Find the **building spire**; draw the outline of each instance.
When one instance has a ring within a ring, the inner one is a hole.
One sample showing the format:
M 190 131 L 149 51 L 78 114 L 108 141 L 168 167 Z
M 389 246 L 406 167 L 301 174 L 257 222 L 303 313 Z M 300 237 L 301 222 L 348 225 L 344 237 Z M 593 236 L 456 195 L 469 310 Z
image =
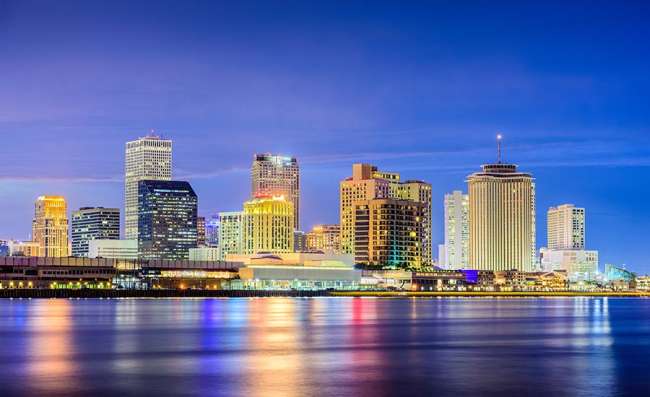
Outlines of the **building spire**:
M 501 164 L 502 163 L 501 148 L 501 144 L 502 138 L 503 138 L 501 133 L 497 133 L 496 137 L 497 143 L 497 164 Z

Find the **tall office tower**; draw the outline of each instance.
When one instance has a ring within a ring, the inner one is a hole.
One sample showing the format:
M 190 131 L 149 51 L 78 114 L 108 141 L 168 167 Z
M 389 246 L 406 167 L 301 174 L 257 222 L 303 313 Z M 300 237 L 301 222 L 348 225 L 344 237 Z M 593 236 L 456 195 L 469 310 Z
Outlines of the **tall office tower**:
M 138 254 L 141 259 L 157 259 L 186 260 L 189 256 L 189 249 L 197 247 L 197 196 L 189 183 L 182 181 L 141 180 L 139 184 L 138 207 Z
M 460 191 L 455 191 L 445 195 L 444 202 L 444 235 L 445 239 L 444 248 L 444 263 L 439 264 L 446 269 L 460 269 L 467 268 L 469 256 L 469 228 L 468 219 L 469 197 Z
M 300 177 L 299 166 L 296 158 L 269 154 L 256 154 L 251 168 L 252 180 L 252 197 L 269 196 L 283 196 L 293 204 L 293 229 L 300 230 Z
M 379 171 L 375 166 L 367 164 L 354 164 L 352 176 L 340 182 L 340 233 L 341 249 L 343 253 L 354 254 L 355 247 L 354 220 L 355 202 L 389 198 L 409 201 L 422 204 L 423 208 L 420 220 L 423 230 L 420 243 L 422 250 L 422 266 L 432 266 L 431 215 L 431 186 L 427 183 L 419 181 L 411 181 L 401 182 L 399 173 Z
M 172 141 L 163 139 L 161 137 L 153 135 L 149 135 L 130 142 L 126 142 L 125 169 L 125 239 L 138 239 L 138 183 L 142 180 L 156 180 L 169 181 L 172 177 Z
M 38 256 L 43 257 L 65 257 L 69 256 L 68 226 L 67 205 L 64 197 L 58 196 L 39 196 L 35 203 L 35 215 L 32 225 L 32 231 L 33 241 L 39 245 Z
M 197 246 L 200 247 L 206 246 L 206 221 L 205 217 L 197 217 Z
M 340 252 L 340 226 L 337 224 L 326 224 L 322 225 L 317 225 L 313 227 L 311 231 L 306 234 L 306 248 L 310 251 L 320 251 L 337 253 Z
M 294 238 L 294 252 L 305 252 L 307 251 L 306 242 L 306 234 L 304 231 L 298 230 L 294 230 L 293 234 Z
M 98 239 L 105 240 L 115 240 L 119 239 L 120 227 L 120 210 L 116 208 L 92 207 L 83 207 L 78 210 L 73 212 L 71 218 L 71 236 L 72 256 L 79 257 L 88 257 L 89 251 L 89 241 Z
M 218 255 L 220 260 L 225 260 L 228 254 L 242 254 L 242 220 L 243 212 L 238 211 L 236 212 L 220 212 L 218 215 L 219 220 L 218 239 L 218 245 L 219 251 Z
M 535 263 L 535 184 L 531 174 L 518 172 L 516 165 L 502 163 L 500 153 L 500 137 L 498 137 L 499 151 L 497 164 L 482 165 L 482 171 L 468 176 L 469 206 L 469 266 L 479 270 L 509 270 L 532 271 Z
M 373 199 L 365 201 L 355 201 L 353 214 L 355 242 L 355 263 L 370 266 L 417 269 L 422 268 L 423 252 L 422 238 L 424 233 L 424 225 L 421 220 L 425 211 L 425 204 L 409 200 L 385 199 Z
M 289 253 L 294 251 L 294 211 L 293 204 L 283 197 L 259 197 L 244 203 L 244 209 L 242 217 L 242 254 L 255 254 L 260 252 Z
M 550 207 L 547 213 L 547 236 L 548 240 L 547 244 L 549 249 L 585 249 L 585 208 L 577 208 L 572 204 L 565 204 L 557 207 Z
M 218 214 L 216 215 L 212 215 L 208 220 L 207 218 L 205 226 L 206 232 L 206 245 L 210 247 L 219 247 L 219 241 L 220 219 Z

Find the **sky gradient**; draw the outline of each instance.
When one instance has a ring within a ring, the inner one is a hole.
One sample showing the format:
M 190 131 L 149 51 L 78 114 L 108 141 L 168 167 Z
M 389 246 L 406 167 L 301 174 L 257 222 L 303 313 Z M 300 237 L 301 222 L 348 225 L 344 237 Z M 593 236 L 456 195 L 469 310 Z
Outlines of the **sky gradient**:
M 504 134 L 504 159 L 535 175 L 537 187 L 538 247 L 546 244 L 546 208 L 569 202 L 587 209 L 587 248 L 600 250 L 601 270 L 604 263 L 624 264 L 641 273 L 650 273 L 648 252 L 650 143 L 650 41 L 649 6 L 643 2 L 546 2 L 542 5 L 482 1 L 460 7 L 456 2 L 264 2 L 170 1 L 144 2 L 0 1 L 0 238 L 29 238 L 34 199 L 41 194 L 65 194 L 71 210 L 84 206 L 123 207 L 124 143 L 152 130 L 174 140 L 174 178 L 190 181 L 199 196 L 200 214 L 237 210 L 250 193 L 249 168 L 254 152 L 272 152 L 297 156 L 302 168 L 302 227 L 338 222 L 338 182 L 351 173 L 352 162 L 369 162 L 387 170 L 402 172 L 404 178 L 425 180 L 433 184 L 434 243 L 443 242 L 443 194 L 454 189 L 466 190 L 465 177 L 496 157 L 494 139 L 497 130 Z

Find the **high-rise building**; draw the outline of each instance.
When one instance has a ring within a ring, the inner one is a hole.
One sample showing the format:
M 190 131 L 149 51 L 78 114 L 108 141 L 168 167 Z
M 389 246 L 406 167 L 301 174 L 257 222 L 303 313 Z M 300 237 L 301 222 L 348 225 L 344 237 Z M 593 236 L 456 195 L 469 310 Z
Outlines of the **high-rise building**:
M 399 173 L 381 171 L 375 166 L 367 164 L 354 164 L 352 176 L 340 182 L 340 232 L 341 250 L 345 253 L 354 254 L 355 246 L 354 224 L 355 208 L 355 202 L 377 199 L 390 199 L 405 200 L 422 204 L 422 214 L 419 220 L 423 230 L 420 236 L 421 266 L 432 266 L 431 215 L 431 186 L 427 183 L 419 181 L 409 181 L 401 182 Z
M 293 229 L 300 230 L 300 177 L 299 166 L 296 158 L 269 154 L 256 154 L 251 168 L 252 180 L 252 197 L 283 196 L 293 204 Z
M 311 231 L 306 234 L 306 247 L 308 251 L 318 251 L 338 253 L 340 252 L 340 226 L 337 224 L 325 224 L 314 226 Z
M 214 215 L 206 220 L 205 230 L 206 228 L 206 245 L 210 247 L 219 247 L 219 236 L 220 222 L 219 215 Z
M 259 197 L 244 203 L 244 209 L 242 217 L 242 254 L 256 254 L 260 252 L 283 253 L 289 253 L 294 251 L 294 211 L 293 204 L 282 196 L 277 197 Z
M 585 248 L 585 209 L 576 207 L 572 204 L 566 204 L 549 208 L 547 215 L 547 244 L 549 249 L 556 249 L 560 250 L 567 249 L 576 249 L 581 250 Z
M 172 141 L 164 139 L 155 135 L 149 135 L 130 142 L 126 142 L 125 169 L 125 213 L 124 222 L 126 239 L 138 239 L 138 182 L 144 180 L 153 180 L 170 181 L 172 177 Z
M 422 267 L 423 254 L 422 237 L 424 233 L 424 224 L 422 220 L 425 211 L 423 203 L 408 200 L 386 199 L 374 199 L 363 201 L 355 201 L 353 214 L 355 243 L 354 251 L 355 263 L 368 266 L 417 269 Z
M 37 243 L 39 247 L 37 256 L 44 257 L 65 257 L 69 256 L 68 224 L 67 209 L 67 205 L 64 197 L 60 196 L 39 196 L 35 203 L 35 215 L 32 225 L 32 231 L 33 241 Z
M 138 229 L 138 249 L 139 257 L 143 259 L 162 259 L 179 260 L 188 259 L 189 249 L 197 247 L 197 196 L 189 183 L 182 181 L 141 180 L 139 184 L 138 212 L 139 216 Z
M 120 227 L 120 210 L 116 208 L 92 207 L 83 207 L 78 210 L 73 212 L 71 218 L 71 238 L 72 256 L 79 257 L 88 257 L 89 251 L 89 241 L 97 239 L 108 240 L 115 240 L 119 239 Z
M 138 259 L 138 240 L 98 239 L 88 241 L 88 257 L 93 258 L 129 259 Z
M 306 240 L 306 234 L 304 231 L 298 230 L 294 230 L 294 251 L 297 252 L 305 252 L 307 251 Z
M 469 257 L 469 226 L 468 219 L 469 197 L 460 191 L 454 191 L 444 196 L 444 238 L 445 240 L 443 253 L 445 257 L 440 259 L 445 261 L 439 264 L 446 269 L 460 269 L 467 268 Z
M 243 212 L 239 211 L 235 212 L 220 212 L 218 215 L 219 221 L 218 236 L 219 260 L 225 260 L 226 256 L 230 254 L 242 254 L 242 244 L 243 240 L 242 233 L 242 220 Z
M 201 216 L 197 217 L 197 245 L 198 247 L 202 247 L 206 246 L 206 221 L 205 217 Z
M 517 171 L 517 165 L 502 163 L 500 153 L 500 136 L 499 139 L 499 154 L 497 164 L 482 165 L 482 171 L 468 176 L 469 208 L 469 266 L 479 270 L 509 270 L 532 271 L 535 263 L 536 240 L 535 227 L 535 184 L 531 174 Z

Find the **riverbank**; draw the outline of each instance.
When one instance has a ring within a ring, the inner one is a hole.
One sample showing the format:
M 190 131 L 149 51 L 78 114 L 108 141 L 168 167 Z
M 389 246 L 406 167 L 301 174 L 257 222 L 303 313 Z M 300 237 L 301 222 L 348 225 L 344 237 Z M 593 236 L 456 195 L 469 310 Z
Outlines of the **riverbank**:
M 638 291 L 626 292 L 621 291 L 613 292 L 585 292 L 563 291 L 554 292 L 514 291 L 484 292 L 471 292 L 467 291 L 461 292 L 422 292 L 400 291 L 337 291 L 329 293 L 330 296 L 349 297 L 391 297 L 395 298 L 402 297 L 650 297 L 650 293 Z

